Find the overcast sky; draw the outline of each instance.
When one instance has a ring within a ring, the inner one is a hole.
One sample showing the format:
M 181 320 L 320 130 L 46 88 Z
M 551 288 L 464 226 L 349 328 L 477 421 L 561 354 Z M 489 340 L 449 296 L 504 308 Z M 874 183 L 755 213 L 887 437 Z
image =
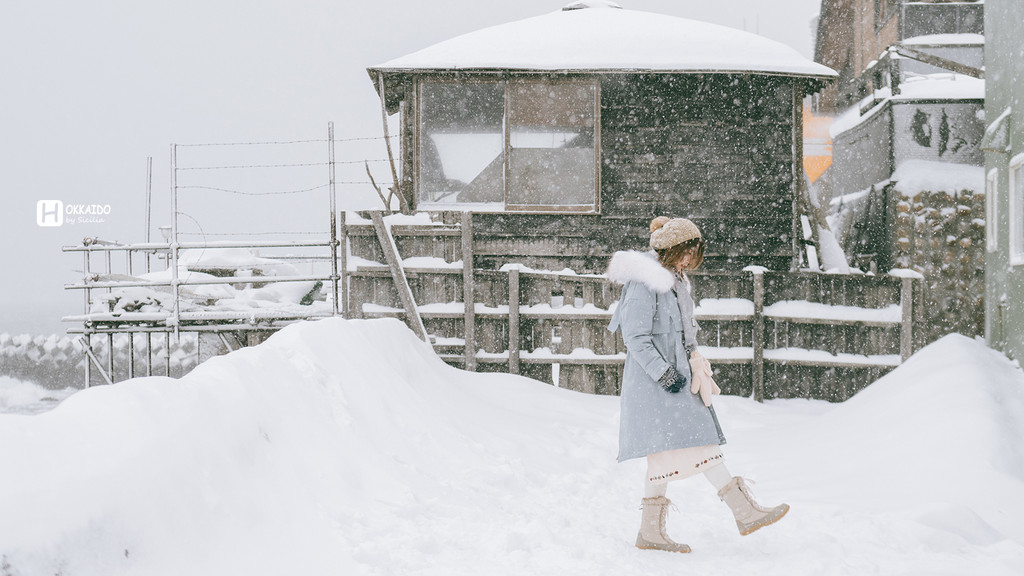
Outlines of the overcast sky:
M 560 9 L 569 0 L 520 0 L 504 2 L 387 0 L 363 1 L 176 0 L 172 2 L 63 0 L 52 2 L 5 2 L 0 11 L 0 199 L 0 333 L 62 334 L 68 327 L 59 318 L 82 311 L 82 293 L 63 291 L 63 284 L 81 280 L 82 256 L 60 251 L 90 236 L 130 243 L 145 240 L 147 157 L 153 157 L 152 238 L 159 239 L 156 227 L 170 223 L 170 144 L 326 140 L 328 122 L 335 122 L 335 139 L 379 137 L 382 133 L 379 103 L 365 68 L 467 32 Z M 326 195 L 321 190 L 282 205 L 258 198 L 192 190 L 181 200 L 183 233 L 252 231 L 318 231 L 326 229 Z M 820 0 L 620 0 L 624 8 L 669 14 L 744 29 L 786 43 L 810 58 L 814 52 L 810 21 L 818 12 Z M 179 147 L 178 167 L 246 163 L 319 163 L 328 158 L 325 142 L 286 147 Z M 36 223 L 38 202 L 58 199 L 66 205 L 109 207 L 109 213 L 60 226 L 40 227 Z M 264 192 L 316 186 L 327 180 L 324 167 L 297 168 L 286 185 L 269 176 L 257 183 Z M 381 160 L 386 156 L 379 140 L 338 144 L 338 161 Z M 341 206 L 365 206 L 373 193 L 367 185 L 339 185 Z M 207 171 L 180 172 L 179 184 L 226 186 Z M 366 180 L 361 163 L 339 169 L 339 181 Z M 378 178 L 387 175 L 386 164 L 372 164 Z

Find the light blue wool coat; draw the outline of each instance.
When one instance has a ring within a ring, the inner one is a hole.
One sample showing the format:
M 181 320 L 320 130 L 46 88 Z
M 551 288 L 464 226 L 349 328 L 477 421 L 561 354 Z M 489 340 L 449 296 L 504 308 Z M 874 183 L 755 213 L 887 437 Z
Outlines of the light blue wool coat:
M 704 406 L 700 396 L 689 391 L 690 369 L 686 345 L 696 346 L 697 325 L 694 316 L 694 304 L 687 284 L 661 265 L 653 252 L 645 253 L 629 251 L 615 253 L 605 277 L 624 286 L 608 330 L 621 332 L 627 351 L 621 386 L 620 436 L 618 461 L 623 461 L 669 450 L 699 446 L 722 444 L 726 442 L 713 408 Z M 686 380 L 687 386 L 676 394 L 663 389 L 658 381 L 671 364 Z

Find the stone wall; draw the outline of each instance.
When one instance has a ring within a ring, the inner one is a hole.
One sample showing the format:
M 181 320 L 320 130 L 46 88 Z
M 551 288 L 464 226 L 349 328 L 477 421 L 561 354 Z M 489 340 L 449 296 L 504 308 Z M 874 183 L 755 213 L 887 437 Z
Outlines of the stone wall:
M 909 268 L 921 273 L 925 278 L 926 330 L 931 341 L 952 331 L 971 336 L 984 336 L 985 196 L 983 190 L 925 191 L 902 192 L 897 182 L 895 189 L 897 199 L 893 233 L 895 238 L 894 261 L 897 268 Z

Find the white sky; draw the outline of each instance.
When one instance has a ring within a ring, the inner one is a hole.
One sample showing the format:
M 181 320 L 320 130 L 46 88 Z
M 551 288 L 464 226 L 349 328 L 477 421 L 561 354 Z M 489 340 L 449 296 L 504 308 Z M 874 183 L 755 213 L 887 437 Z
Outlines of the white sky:
M 66 330 L 59 317 L 82 312 L 82 294 L 63 290 L 63 284 L 79 280 L 82 257 L 59 250 L 88 236 L 137 243 L 145 238 L 146 158 L 154 157 L 152 229 L 170 221 L 170 144 L 325 139 L 329 120 L 335 123 L 335 138 L 379 137 L 382 131 L 378 99 L 364 69 L 463 33 L 560 9 L 569 0 L 519 0 L 511 2 L 384 0 L 380 2 L 180 0 L 173 2 L 64 0 L 55 2 L 6 2 L 0 12 L 0 199 L 0 332 L 47 334 Z M 620 0 L 624 8 L 669 14 L 745 29 L 787 44 L 812 57 L 811 20 L 818 12 L 820 0 Z M 181 201 L 182 231 L 320 230 L 327 221 L 325 193 L 303 207 L 296 197 L 263 199 L 194 191 Z M 37 227 L 35 210 L 40 200 L 60 200 L 66 204 L 110 205 L 110 213 L 97 222 Z M 235 149 L 179 149 L 179 165 L 222 164 L 254 160 L 226 155 Z M 291 157 L 272 150 L 258 162 L 325 162 L 327 144 L 309 144 L 291 151 Z M 267 180 L 259 191 L 279 191 L 314 186 L 326 180 L 326 168 L 310 168 L 285 184 Z M 382 144 L 339 144 L 336 159 L 346 162 L 385 158 Z M 368 186 L 339 186 L 341 205 L 372 193 Z M 365 180 L 362 165 L 339 171 L 339 180 Z M 211 180 L 212 174 L 192 172 L 186 176 L 207 179 L 182 182 L 231 187 L 231 183 Z M 379 180 L 387 175 L 386 164 L 371 165 Z

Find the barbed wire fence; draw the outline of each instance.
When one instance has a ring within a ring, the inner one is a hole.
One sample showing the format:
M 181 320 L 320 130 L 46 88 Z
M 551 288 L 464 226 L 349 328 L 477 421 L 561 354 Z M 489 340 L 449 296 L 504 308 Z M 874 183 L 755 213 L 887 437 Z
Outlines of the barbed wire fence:
M 266 279 L 270 282 L 315 282 L 320 296 L 338 315 L 338 198 L 345 200 L 343 209 L 352 209 L 352 197 L 359 208 L 381 207 L 376 182 L 392 180 L 390 161 L 382 156 L 387 136 L 336 138 L 332 122 L 324 139 L 278 140 L 171 144 L 170 171 L 170 223 L 159 227 L 163 242 L 149 243 L 151 200 L 147 196 L 146 243 L 141 245 L 119 245 L 95 239 L 83 247 L 85 284 L 72 287 L 85 289 L 85 319 L 121 284 L 134 281 L 140 258 L 145 259 L 145 271 L 150 274 L 153 257 L 171 277 L 161 281 L 169 288 L 173 307 L 163 330 L 115 322 L 104 330 L 86 319 L 82 327 L 68 331 L 83 335 L 76 341 L 86 352 L 86 382 L 97 383 L 92 368 L 106 380 L 138 375 L 133 365 L 138 361 L 146 366 L 145 374 L 181 375 L 201 361 L 209 330 L 221 330 L 206 320 L 189 319 L 196 314 L 182 314 L 182 288 L 193 289 L 195 283 L 178 275 L 182 265 L 209 271 L 231 283 L 230 265 L 218 272 L 217 263 L 238 255 L 215 251 L 247 251 L 258 258 L 284 262 L 289 272 Z M 110 254 L 118 250 L 125 253 L 124 274 L 118 274 Z M 94 270 L 89 262 L 92 251 L 104 257 L 103 270 Z M 5 364 L 19 364 L 22 353 L 5 354 Z M 220 320 L 226 330 L 234 326 L 228 310 Z M 83 364 L 80 354 L 61 363 Z M 304 274 L 296 272 L 299 266 L 309 266 Z M 250 319 L 254 331 L 262 322 Z

